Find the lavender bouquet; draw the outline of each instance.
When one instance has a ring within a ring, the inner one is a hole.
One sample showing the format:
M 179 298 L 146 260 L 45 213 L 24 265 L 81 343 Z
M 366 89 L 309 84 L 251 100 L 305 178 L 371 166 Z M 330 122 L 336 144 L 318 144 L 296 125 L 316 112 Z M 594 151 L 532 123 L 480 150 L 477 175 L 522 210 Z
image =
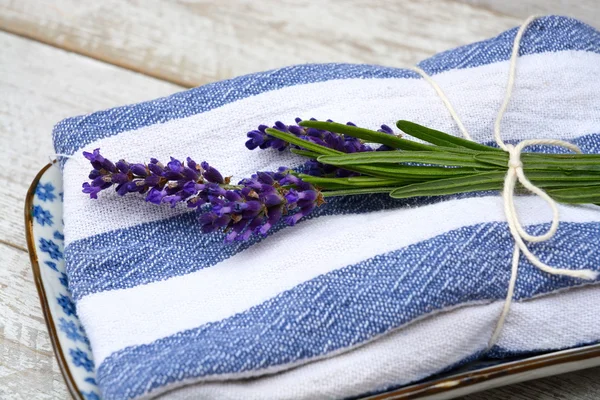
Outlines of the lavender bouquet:
M 146 201 L 156 204 L 166 203 L 174 207 L 181 202 L 199 211 L 198 219 L 203 233 L 226 230 L 226 242 L 247 240 L 253 234 L 264 235 L 280 220 L 291 226 L 324 203 L 327 197 L 384 193 L 396 199 L 420 196 L 436 196 L 470 192 L 502 189 L 509 164 L 509 154 L 501 149 L 466 140 L 407 121 L 398 121 L 397 126 L 401 131 L 422 141 L 406 140 L 385 124 L 377 131 L 357 127 L 354 123 L 340 124 L 332 121 L 302 120 L 297 117 L 295 126 L 278 122 L 271 128 L 263 124 L 247 134 L 246 148 L 251 149 L 273 149 L 292 152 L 310 159 L 300 168 L 295 170 L 282 166 L 276 171 L 262 171 L 233 184 L 208 162 L 198 163 L 188 157 L 184 163 L 172 157 L 166 165 L 153 157 L 148 164 L 132 163 L 122 160 L 114 163 L 101 155 L 99 149 L 84 154 L 94 167 L 89 176 L 91 182 L 83 183 L 83 191 L 95 199 L 100 191 L 113 187 L 120 196 L 130 193 L 145 194 Z M 530 181 L 557 201 L 564 203 L 600 203 L 600 154 L 556 154 L 522 153 L 522 167 Z

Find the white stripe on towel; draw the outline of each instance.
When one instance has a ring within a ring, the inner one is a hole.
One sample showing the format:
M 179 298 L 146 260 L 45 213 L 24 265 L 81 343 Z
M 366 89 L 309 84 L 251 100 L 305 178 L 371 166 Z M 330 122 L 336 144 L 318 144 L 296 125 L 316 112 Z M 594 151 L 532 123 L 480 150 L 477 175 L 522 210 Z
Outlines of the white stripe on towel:
M 447 201 L 427 206 L 374 212 L 369 214 L 326 216 L 306 221 L 291 229 L 281 230 L 266 240 L 213 266 L 182 276 L 125 289 L 95 293 L 82 298 L 77 305 L 78 314 L 93 345 L 94 358 L 98 365 L 110 354 L 128 346 L 144 344 L 213 321 L 218 321 L 248 309 L 317 276 L 375 256 L 413 244 L 461 227 L 487 222 L 504 221 L 502 198 L 489 196 Z M 551 218 L 540 198 L 522 196 L 517 203 L 525 225 L 544 223 Z M 583 222 L 600 221 L 600 214 L 595 207 L 577 207 L 560 205 L 562 222 Z M 356 246 L 357 229 L 364 246 Z M 328 239 L 322 243 L 314 240 L 315 236 Z
M 281 399 L 346 398 L 360 395 L 375 388 L 404 385 L 419 380 L 459 362 L 485 349 L 503 304 L 499 301 L 491 304 L 464 307 L 422 319 L 366 345 L 337 356 L 321 360 L 284 372 L 251 380 L 201 383 L 171 391 L 162 398 L 173 400 L 212 399 Z M 515 352 L 566 348 L 594 341 L 600 336 L 600 320 L 596 317 L 600 312 L 600 287 L 588 286 L 513 304 L 504 329 L 497 345 L 504 350 Z
M 124 157 L 133 162 L 143 162 L 153 156 L 168 161 L 168 156 L 185 157 L 190 156 L 199 161 L 208 160 L 225 175 L 247 176 L 258 170 L 272 170 L 281 165 L 292 167 L 299 164 L 300 158 L 272 151 L 248 151 L 244 145 L 246 132 L 261 123 L 271 124 L 276 120 L 292 123 L 294 117 L 332 119 L 344 122 L 350 120 L 362 126 L 376 128 L 383 123 L 393 126 L 397 119 L 407 119 L 454 134 L 459 134 L 443 105 L 424 81 L 415 79 L 344 79 L 289 87 L 246 98 L 207 112 L 122 133 L 90 144 L 86 149 L 101 148 L 104 155 L 115 160 Z M 600 54 L 586 52 L 566 51 L 521 56 L 515 95 L 504 121 L 506 140 L 539 137 L 567 139 L 600 132 L 600 109 L 596 108 L 597 95 L 600 91 L 600 80 L 586 78 L 600 73 Z M 64 167 L 65 201 L 65 243 L 121 228 L 170 217 L 186 211 L 180 208 L 159 207 L 145 203 L 141 197 L 130 195 L 120 199 L 113 193 L 103 193 L 99 201 L 90 201 L 80 190 L 89 172 L 70 159 Z M 508 61 L 466 69 L 454 70 L 438 74 L 436 78 L 463 117 L 464 122 L 476 141 L 491 141 L 494 116 L 502 98 Z

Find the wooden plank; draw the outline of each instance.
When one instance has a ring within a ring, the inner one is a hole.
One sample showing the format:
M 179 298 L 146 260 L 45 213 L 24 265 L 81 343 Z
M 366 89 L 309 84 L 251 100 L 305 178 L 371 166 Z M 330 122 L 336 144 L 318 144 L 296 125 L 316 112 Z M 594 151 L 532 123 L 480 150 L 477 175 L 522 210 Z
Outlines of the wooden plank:
M 6 33 L 0 33 L 0 94 L 0 148 L 2 152 L 0 174 L 0 211 L 0 399 L 63 399 L 69 396 L 54 356 L 39 303 L 25 246 L 23 219 L 23 201 L 30 182 L 41 167 L 45 165 L 53 152 L 50 135 L 52 126 L 62 118 L 122 104 L 140 101 L 166 95 L 182 89 L 177 86 Z
M 45 399 L 68 398 L 67 390 L 54 355 L 43 317 L 32 275 L 28 253 L 0 244 L 0 305 L 0 399 Z
M 536 0 L 514 1 L 482 0 L 459 0 L 478 8 L 506 16 L 506 15 L 519 18 L 523 20 L 532 14 L 541 15 L 546 15 L 550 14 L 570 16 L 576 18 L 596 27 L 600 27 L 600 9 L 598 0 L 580 0 L 576 2 L 572 1 L 556 0 Z
M 521 19 L 447 0 L 425 4 L 419 0 L 392 1 L 388 0 L 314 1 L 309 0 L 221 1 L 202 1 L 198 2 L 149 0 L 142 2 L 107 0 L 92 4 L 75 0 L 60 0 L 49 2 L 33 0 L 0 0 L 0 29 L 12 32 L 184 86 L 194 86 L 243 74 L 300 63 L 315 62 L 348 62 L 406 66 L 411 65 L 437 52 L 490 37 L 518 24 Z
M 0 220 L 0 242 L 22 249 L 25 245 L 23 222 L 23 202 L 28 186 L 38 170 L 48 162 L 53 150 L 51 142 L 51 131 L 54 124 L 63 118 L 86 113 L 114 106 L 160 97 L 182 89 L 178 86 L 61 50 L 10 34 L 0 32 L 0 94 L 0 148 L 2 152 L 0 174 L 0 209 L 2 213 Z

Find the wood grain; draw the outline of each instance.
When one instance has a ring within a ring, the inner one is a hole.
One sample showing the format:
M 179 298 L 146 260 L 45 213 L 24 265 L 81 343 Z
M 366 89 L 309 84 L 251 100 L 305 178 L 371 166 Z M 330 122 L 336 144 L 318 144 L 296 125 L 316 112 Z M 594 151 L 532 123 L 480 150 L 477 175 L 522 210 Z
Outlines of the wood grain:
M 542 15 L 552 14 L 570 16 L 578 19 L 597 27 L 600 26 L 600 5 L 598 0 L 578 0 L 577 2 L 561 0 L 525 1 L 472 0 L 459 0 L 464 3 L 469 4 L 480 9 L 484 9 L 502 15 L 508 15 L 524 19 L 533 14 Z
M 287 0 L 239 1 L 229 0 L 173 1 L 147 0 L 142 3 L 135 1 L 109 0 L 93 3 L 76 0 L 45 1 L 29 0 L 0 0 L 0 28 L 9 31 L 165 80 L 189 87 L 253 72 L 306 62 L 349 62 L 407 66 L 440 51 L 493 36 L 519 23 L 521 19 L 454 1 L 386 0 L 309 1 Z
M 125 70 L 16 36 L 0 32 L 1 60 L 9 60 L 0 62 L 0 148 L 2 152 L 0 172 L 0 209 L 2 213 L 0 220 L 0 241 L 21 249 L 25 246 L 23 223 L 23 201 L 29 184 L 39 169 L 47 163 L 52 152 L 51 131 L 54 124 L 65 117 L 83 114 L 114 106 L 156 98 L 182 89 L 178 86 Z
M 69 397 L 53 354 L 40 307 L 25 246 L 23 217 L 24 197 L 31 180 L 53 152 L 50 133 L 53 125 L 62 118 L 122 104 L 154 98 L 178 91 L 180 87 L 13 35 L 0 32 L 0 94 L 0 163 L 0 211 L 0 399 L 63 399 Z
M 54 355 L 41 310 L 29 262 L 29 255 L 25 252 L 0 244 L 0 315 L 0 399 L 63 399 L 68 397 L 67 390 Z

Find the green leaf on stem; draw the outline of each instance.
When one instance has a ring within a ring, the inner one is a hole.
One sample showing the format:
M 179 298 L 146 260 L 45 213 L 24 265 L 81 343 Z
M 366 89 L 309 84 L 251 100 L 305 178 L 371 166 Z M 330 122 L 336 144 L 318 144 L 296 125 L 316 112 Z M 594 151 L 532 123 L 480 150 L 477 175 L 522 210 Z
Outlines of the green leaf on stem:
M 553 189 L 547 190 L 547 193 L 558 202 L 570 204 L 577 204 L 600 203 L 600 184 L 595 186 L 566 188 L 562 189 Z
M 324 155 L 330 155 L 345 154 L 339 151 L 308 141 L 304 140 L 292 134 L 280 131 L 276 129 L 271 128 L 267 128 L 266 133 L 274 137 L 278 138 L 287 142 L 301 147 L 309 151 Z
M 470 168 L 450 168 L 426 166 L 388 166 L 376 164 L 360 164 L 362 165 L 350 167 L 354 170 L 371 176 L 405 179 L 409 179 L 420 178 L 429 180 L 438 179 L 456 176 L 467 176 L 479 172 Z
M 333 185 L 337 187 L 339 186 L 350 187 L 375 187 L 394 186 L 398 186 L 418 182 L 421 180 L 415 180 L 403 179 L 405 180 L 386 178 L 379 178 L 364 176 L 340 178 L 326 177 L 318 177 L 302 174 L 297 175 L 304 181 L 309 183 L 318 185 L 322 187 L 327 188 Z
M 385 187 L 381 188 L 357 188 L 322 192 L 323 196 L 326 197 L 342 196 L 351 195 L 359 195 L 381 193 L 389 193 L 395 189 L 395 187 Z
M 291 148 L 290 151 L 295 154 L 309 158 L 314 159 L 318 158 L 321 155 L 318 153 L 306 150 L 297 149 L 295 148 Z
M 486 172 L 462 177 L 455 177 L 435 180 L 427 182 L 411 184 L 396 189 L 389 194 L 393 198 L 404 198 L 420 196 L 435 196 L 477 191 L 494 190 L 498 190 L 502 188 L 505 174 L 504 172 Z
M 428 164 L 433 164 L 447 166 L 455 166 L 488 169 L 499 169 L 495 163 L 490 163 L 476 158 L 476 154 L 469 154 L 451 153 L 424 151 L 384 151 L 380 152 L 365 152 L 342 155 L 330 156 L 320 156 L 317 161 L 327 164 L 339 166 L 355 165 L 377 163 L 381 163 L 385 164 L 390 163 L 395 164 L 409 162 Z M 505 168 L 508 163 L 504 163 Z
M 502 152 L 501 149 L 496 148 L 480 144 L 476 142 L 454 136 L 440 131 L 434 130 L 412 122 L 403 120 L 399 120 L 396 124 L 398 128 L 407 134 L 438 146 L 449 147 L 459 147 L 484 152 Z
M 393 135 L 348 125 L 330 122 L 307 120 L 299 123 L 300 126 L 324 130 L 340 134 L 344 134 L 364 140 L 368 142 L 384 144 L 394 148 L 411 151 L 439 151 L 439 149 L 434 146 L 423 144 L 409 140 L 403 139 Z

